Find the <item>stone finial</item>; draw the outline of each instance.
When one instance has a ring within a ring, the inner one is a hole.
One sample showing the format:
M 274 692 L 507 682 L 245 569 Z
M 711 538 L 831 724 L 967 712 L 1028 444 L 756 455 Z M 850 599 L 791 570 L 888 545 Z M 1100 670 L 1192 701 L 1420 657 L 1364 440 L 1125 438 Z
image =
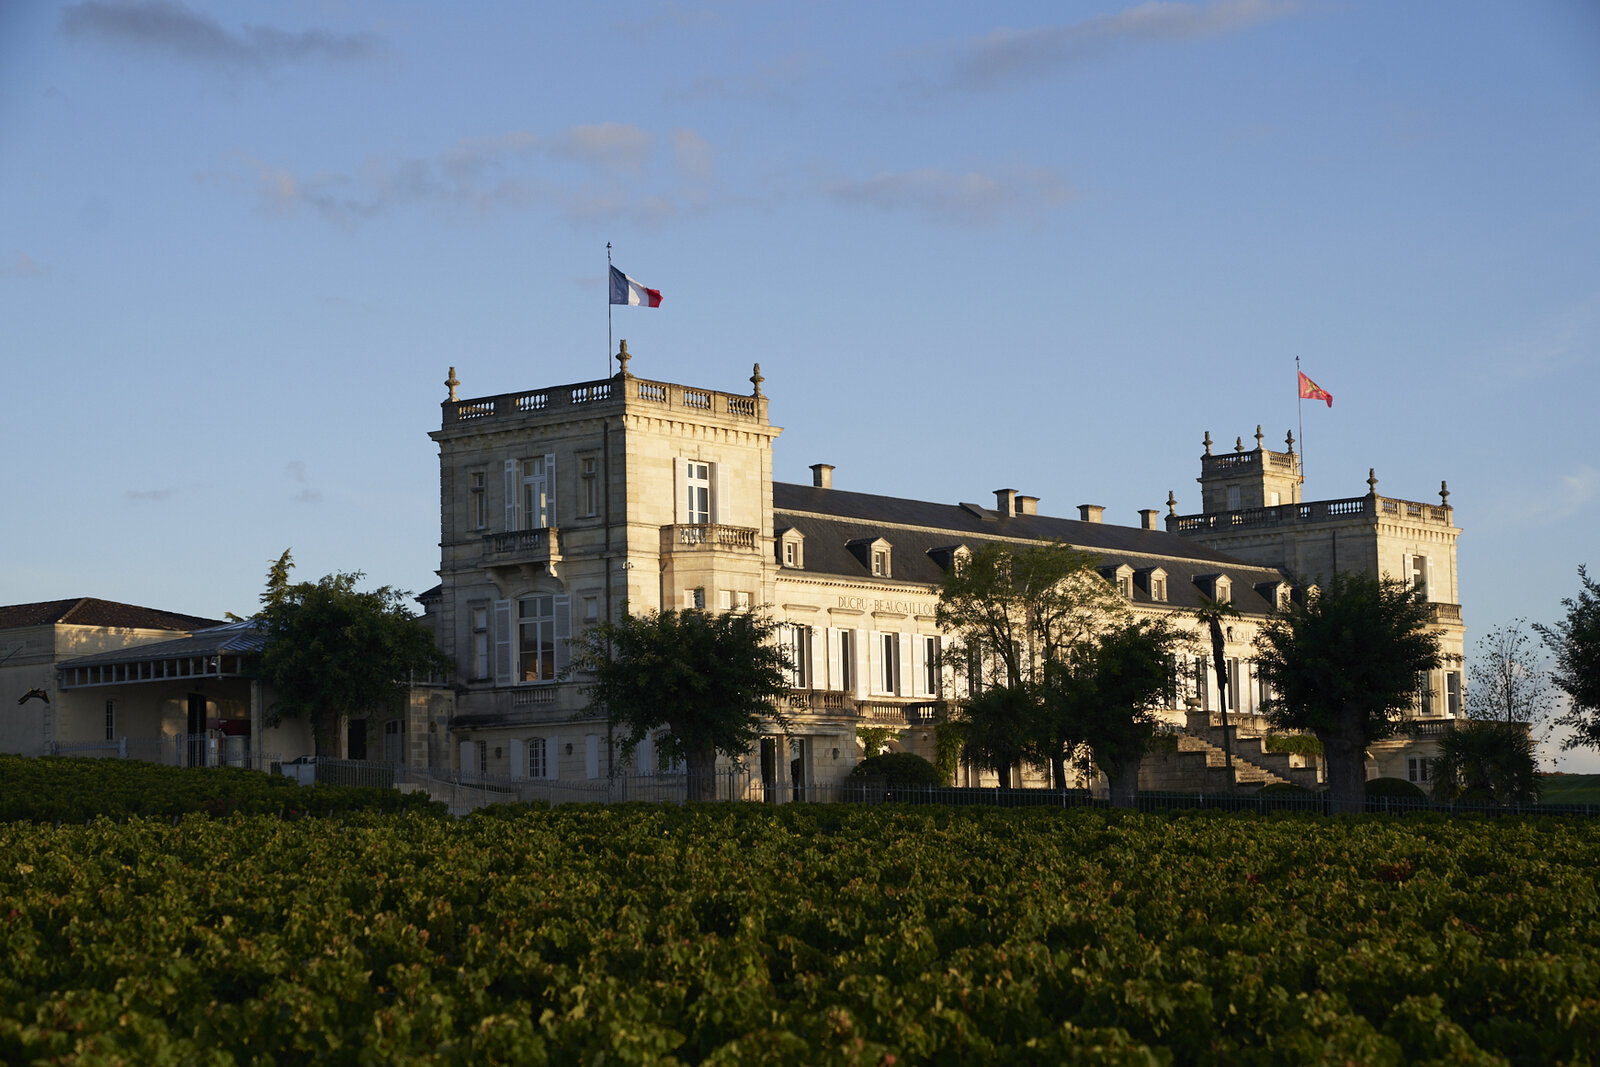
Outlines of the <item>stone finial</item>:
M 1205 433 L 1203 442 L 1204 446 L 1204 453 L 1207 457 L 1211 455 L 1212 443 L 1211 437 L 1208 430 Z
M 1262 429 L 1259 423 L 1255 432 L 1256 447 L 1257 451 L 1262 449 L 1263 434 Z
M 1286 435 L 1287 452 L 1292 455 L 1294 452 L 1294 439 L 1292 431 L 1289 431 Z
M 1375 495 L 1378 480 L 1375 475 L 1375 468 L 1369 468 L 1369 477 L 1366 482 L 1369 486 L 1369 494 Z
M 1169 509 L 1169 514 L 1173 516 L 1177 515 L 1177 504 L 1174 492 L 1170 489 L 1168 497 L 1166 502 Z
M 1242 436 L 1240 437 L 1236 437 L 1236 453 L 1242 453 L 1244 450 L 1242 443 Z
M 1441 502 L 1441 506 L 1448 507 L 1448 498 L 1450 494 L 1445 480 L 1441 480 L 1440 496 Z
M 631 376 L 628 367 L 628 362 L 632 358 L 630 353 L 628 352 L 626 340 L 624 338 L 620 343 L 619 351 L 617 357 L 619 368 L 619 375 L 623 377 L 627 377 Z
M 460 384 L 461 384 L 456 375 L 456 368 L 452 365 L 449 369 L 449 374 L 445 382 L 448 388 L 448 400 L 455 403 L 458 399 L 457 390 Z
M 749 380 L 753 383 L 753 396 L 758 397 L 762 396 L 761 387 L 761 383 L 765 380 L 761 373 L 760 365 L 758 362 L 754 364 L 753 373 Z

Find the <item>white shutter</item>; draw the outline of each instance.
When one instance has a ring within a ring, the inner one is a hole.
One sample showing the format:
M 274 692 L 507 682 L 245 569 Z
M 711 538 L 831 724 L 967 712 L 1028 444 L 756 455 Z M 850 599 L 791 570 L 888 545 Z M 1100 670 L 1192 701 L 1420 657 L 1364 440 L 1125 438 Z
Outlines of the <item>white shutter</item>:
M 837 690 L 842 689 L 841 680 L 841 653 L 839 645 L 839 631 L 832 627 L 828 627 L 823 630 L 826 649 L 826 668 L 827 672 L 825 687 L 830 690 Z
M 908 633 L 900 633 L 898 637 L 898 644 L 896 662 L 897 695 L 909 695 L 912 691 L 912 687 L 906 676 L 906 665 L 913 661 L 913 636 Z
M 562 751 L 562 743 L 560 738 L 552 736 L 547 742 L 546 774 L 548 779 L 556 781 L 559 777 L 559 768 Z
M 728 499 L 724 464 L 719 463 L 711 464 L 712 492 L 710 522 L 715 523 L 727 523 L 731 514 L 731 503 Z
M 493 636 L 495 653 L 494 670 L 496 685 L 514 685 L 516 670 L 513 639 L 513 625 L 511 613 L 511 603 L 508 599 L 494 602 L 493 618 L 494 626 Z
M 505 532 L 520 530 L 522 524 L 519 520 L 520 498 L 521 497 L 519 479 L 518 460 L 508 458 L 505 462 L 504 474 L 505 504 Z
M 465 775 L 474 775 L 478 773 L 477 762 L 477 747 L 474 741 L 461 741 L 460 746 L 460 772 Z
M 636 774 L 652 774 L 654 770 L 652 744 L 647 734 L 635 747 L 634 765 Z
M 926 696 L 924 681 L 925 643 L 921 635 L 914 635 L 912 639 L 910 660 L 911 664 L 911 684 L 908 688 L 911 694 L 915 696 Z
M 883 692 L 882 681 L 883 677 L 882 658 L 882 636 L 877 630 L 869 631 L 868 648 L 868 670 L 867 693 L 876 694 Z
M 687 461 L 681 458 L 673 459 L 674 487 L 674 522 L 679 525 L 687 524 L 689 520 L 687 514 Z
M 556 677 L 560 678 L 569 665 L 572 627 L 571 622 L 571 598 L 567 594 L 553 597 L 555 658 Z
M 527 768 L 527 762 L 524 743 L 521 739 L 512 739 L 509 744 L 510 758 L 510 776 L 513 781 L 520 781 L 526 776 Z
M 807 638 L 809 661 L 807 672 L 809 689 L 825 689 L 828 654 L 826 640 L 819 648 L 817 640 L 822 631 L 815 627 L 807 627 Z
M 599 734 L 588 734 L 586 738 L 586 776 L 590 779 L 595 779 L 599 777 Z
M 543 527 L 558 527 L 556 506 L 557 494 L 555 471 L 555 462 L 556 458 L 554 454 L 545 454 L 545 472 L 546 500 L 545 513 L 541 518 L 539 525 Z

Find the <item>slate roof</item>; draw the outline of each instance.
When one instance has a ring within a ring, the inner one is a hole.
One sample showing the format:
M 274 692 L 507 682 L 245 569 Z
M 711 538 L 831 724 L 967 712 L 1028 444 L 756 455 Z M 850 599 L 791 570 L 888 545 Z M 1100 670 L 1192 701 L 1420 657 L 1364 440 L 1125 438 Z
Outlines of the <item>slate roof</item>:
M 245 655 L 260 652 L 265 646 L 266 636 L 254 619 L 228 623 L 201 630 L 191 635 L 167 641 L 159 641 L 61 661 L 60 667 L 99 666 L 225 653 Z
M 0 606 L 0 629 L 47 625 L 67 625 L 184 631 L 221 626 L 222 620 L 204 618 L 93 598 L 74 598 L 40 603 Z
M 1224 573 L 1232 580 L 1233 605 L 1241 612 L 1265 614 L 1274 606 L 1253 587 L 1287 580 L 1279 570 L 1244 562 L 1210 548 L 1166 532 L 1038 515 L 1003 516 L 992 509 L 972 504 L 948 505 L 786 483 L 774 483 L 774 534 L 793 528 L 804 537 L 804 569 L 779 573 L 790 575 L 815 574 L 882 582 L 939 585 L 945 572 L 930 552 L 963 544 L 971 550 L 991 541 L 1059 541 L 1099 555 L 1107 566 L 1126 564 L 1136 570 L 1157 567 L 1166 570 L 1169 607 L 1200 608 L 1202 592 L 1195 578 Z M 880 537 L 891 543 L 891 579 L 873 578 L 866 563 L 847 547 L 850 541 Z M 1152 603 L 1150 596 L 1136 585 L 1133 603 Z

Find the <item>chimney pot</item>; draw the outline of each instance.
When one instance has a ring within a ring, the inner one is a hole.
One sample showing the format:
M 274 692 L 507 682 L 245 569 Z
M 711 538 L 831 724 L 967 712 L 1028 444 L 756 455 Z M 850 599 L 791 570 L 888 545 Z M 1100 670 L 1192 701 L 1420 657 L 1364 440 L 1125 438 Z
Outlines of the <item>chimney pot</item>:
M 1142 509 L 1138 512 L 1141 518 L 1141 528 L 1147 530 L 1158 530 L 1157 521 L 1159 513 L 1159 509 Z
M 1079 508 L 1081 521 L 1096 523 L 1101 523 L 1104 510 L 1104 506 L 1089 504 L 1080 504 Z
M 831 477 L 834 467 L 828 464 L 819 463 L 809 467 L 813 473 L 813 486 L 827 489 L 831 488 Z
M 1016 514 L 1025 515 L 1037 515 L 1038 498 L 1033 496 L 1019 495 L 1015 498 Z
M 995 491 L 996 503 L 996 509 L 1000 515 L 1008 517 L 1016 514 L 1016 503 L 1017 491 L 1013 489 L 1001 489 Z

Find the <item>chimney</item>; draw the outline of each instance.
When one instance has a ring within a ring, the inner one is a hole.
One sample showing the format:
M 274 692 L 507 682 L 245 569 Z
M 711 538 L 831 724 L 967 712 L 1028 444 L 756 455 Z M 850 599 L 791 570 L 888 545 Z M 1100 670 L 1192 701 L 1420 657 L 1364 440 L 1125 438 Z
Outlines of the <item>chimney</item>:
M 1158 530 L 1157 521 L 1159 513 L 1159 509 L 1141 509 L 1138 513 L 1141 518 L 1141 528 L 1147 530 Z
M 1016 513 L 1023 515 L 1036 515 L 1037 511 L 1038 497 L 1020 495 L 1015 498 L 1016 508 Z
M 831 476 L 834 469 L 832 465 L 820 463 L 810 466 L 813 476 L 813 487 L 831 489 Z
M 1001 489 L 995 491 L 996 503 L 996 510 L 1000 515 L 1009 517 L 1015 514 L 1017 491 L 1013 489 Z
M 1081 521 L 1095 523 L 1101 523 L 1104 507 L 1099 505 L 1087 504 L 1080 504 L 1079 508 Z

